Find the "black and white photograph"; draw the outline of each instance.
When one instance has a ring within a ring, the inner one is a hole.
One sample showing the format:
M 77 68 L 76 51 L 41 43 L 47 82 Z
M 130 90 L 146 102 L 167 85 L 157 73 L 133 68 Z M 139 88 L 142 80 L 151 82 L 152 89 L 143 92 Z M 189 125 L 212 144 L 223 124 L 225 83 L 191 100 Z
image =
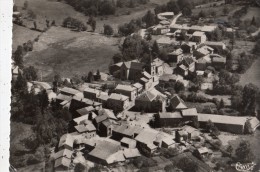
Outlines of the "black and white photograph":
M 11 31 L 9 54 L 0 58 L 2 67 L 10 61 L 8 69 L 0 74 L 10 73 L 10 80 L 4 81 L 11 86 L 2 92 L 11 94 L 4 101 L 1 97 L 1 107 L 8 98 L 7 112 L 1 112 L 1 123 L 3 118 L 9 121 L 10 133 L 6 136 L 9 156 L 3 154 L 0 142 L 0 157 L 8 157 L 8 168 L 0 171 L 21 172 L 260 172 L 260 19 L 260 0 L 15 0 L 11 2 L 10 25 L 7 30 Z M 2 38 L 2 42 L 8 46 L 7 39 Z M 1 86 L 4 78 L 0 76 Z

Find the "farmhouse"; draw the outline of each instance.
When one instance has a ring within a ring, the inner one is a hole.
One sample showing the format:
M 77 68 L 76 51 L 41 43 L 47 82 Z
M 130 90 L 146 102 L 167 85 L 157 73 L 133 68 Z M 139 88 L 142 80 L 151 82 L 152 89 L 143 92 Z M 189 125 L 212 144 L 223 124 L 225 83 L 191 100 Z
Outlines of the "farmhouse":
M 135 82 L 132 86 L 136 88 L 137 92 L 137 95 L 140 95 L 142 93 L 143 89 L 143 85 L 138 82 L 136 84 Z
M 121 146 L 132 149 L 136 148 L 136 140 L 125 137 L 124 137 L 119 141 L 121 142 Z
M 180 63 L 178 62 L 182 61 L 183 57 L 183 50 L 179 48 L 179 49 L 176 50 L 168 54 L 168 60 L 166 60 L 170 63 Z
M 81 92 L 75 89 L 67 87 L 65 87 L 61 89 L 60 92 L 61 94 L 69 96 L 74 96 L 78 94 L 78 93 L 82 93 Z
M 175 95 L 170 101 L 170 108 L 173 110 L 180 110 L 187 109 L 187 107 L 182 99 L 177 95 Z
M 72 136 L 73 135 L 68 134 L 64 134 L 60 139 L 59 144 L 58 146 L 59 150 L 67 149 L 73 151 L 73 144 L 74 140 Z
M 192 54 L 193 52 L 197 47 L 197 43 L 195 42 L 184 42 L 181 46 L 181 48 L 183 52 L 183 53 L 187 53 Z

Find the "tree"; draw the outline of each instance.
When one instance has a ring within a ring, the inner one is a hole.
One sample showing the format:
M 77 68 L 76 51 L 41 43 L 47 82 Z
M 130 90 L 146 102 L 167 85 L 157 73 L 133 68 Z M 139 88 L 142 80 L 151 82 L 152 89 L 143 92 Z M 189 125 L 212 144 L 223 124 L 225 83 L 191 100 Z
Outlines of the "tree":
M 180 9 L 176 1 L 171 0 L 171 2 L 170 0 L 167 4 L 167 10 L 173 12 L 175 13 L 173 14 L 178 14 L 180 11 Z
M 151 50 L 153 54 L 155 54 L 157 57 L 160 53 L 160 51 L 157 41 L 155 40 L 152 46 L 152 50 Z
M 253 161 L 254 160 L 254 156 L 251 149 L 251 146 L 249 142 L 250 141 L 242 140 L 239 145 L 237 149 L 235 150 L 235 154 L 238 161 L 242 163 L 248 163 Z
M 90 25 L 92 29 L 93 33 L 95 31 L 96 27 L 96 20 L 93 18 L 90 23 Z
M 117 0 L 116 5 L 117 7 L 122 8 L 124 6 L 124 2 L 123 1 L 125 0 Z
M 211 132 L 213 127 L 214 127 L 214 125 L 211 120 L 208 120 L 206 126 L 207 131 L 210 132 Z
M 178 93 L 181 91 L 185 90 L 185 87 L 183 83 L 178 81 L 178 82 L 175 83 L 174 88 L 177 94 Z
M 134 8 L 135 6 L 135 4 L 133 0 L 130 0 L 129 3 L 128 7 L 130 8 Z
M 27 94 L 28 92 L 27 86 L 27 82 L 24 76 L 20 73 L 19 72 L 17 79 L 14 84 L 14 88 L 15 92 L 17 92 L 21 97 Z
M 221 98 L 218 109 L 221 109 L 225 107 L 224 100 L 222 99 Z
M 16 50 L 14 54 L 13 53 L 13 57 L 14 65 L 15 65 L 21 68 L 23 68 L 23 47 L 19 45 Z
M 182 14 L 185 16 L 191 16 L 192 15 L 192 11 L 191 8 L 187 7 L 184 7 L 182 11 Z
M 104 34 L 107 35 L 113 35 L 114 31 L 112 27 L 109 25 L 104 24 L 103 28 L 104 26 Z
M 122 54 L 118 53 L 117 53 L 113 56 L 113 60 L 114 64 L 121 62 L 123 57 L 122 58 Z
M 25 1 L 23 5 L 23 9 L 26 10 L 28 7 L 28 1 Z
M 195 118 L 192 118 L 192 125 L 193 127 L 198 129 L 200 125 L 197 117 L 193 117 Z
M 210 13 L 213 18 L 217 17 L 216 16 L 216 11 L 212 10 L 211 13 Z
M 116 8 L 114 4 L 110 1 L 103 1 L 100 5 L 99 9 L 99 13 L 102 15 L 108 15 L 115 14 Z
M 215 136 L 221 135 L 220 134 L 220 132 L 216 126 L 213 126 L 211 130 L 213 131 L 211 133 Z
M 150 42 L 152 39 L 152 34 L 149 33 L 146 38 L 146 40 Z
M 77 172 L 86 172 L 87 171 L 85 166 L 80 163 L 77 163 L 75 166 L 74 171 Z
M 142 19 L 146 24 L 146 28 L 148 28 L 154 25 L 155 25 L 155 15 L 149 10 L 148 10 L 144 17 Z
M 244 113 L 246 113 L 250 115 L 255 115 L 256 101 L 257 94 L 259 90 L 258 87 L 251 83 L 250 83 L 246 85 L 245 86 L 243 90 L 243 98 L 242 103 L 244 111 Z
M 254 15 L 251 21 L 251 25 L 257 26 L 256 25 L 255 17 Z
M 222 11 L 224 15 L 227 15 L 229 13 L 229 9 L 225 6 Z
M 38 79 L 37 70 L 32 66 L 30 66 L 28 67 L 23 70 L 23 74 L 26 79 L 26 80 L 31 81 L 36 81 Z
M 198 171 L 198 164 L 197 166 L 196 162 L 191 161 L 189 158 L 185 157 L 181 158 L 178 162 L 177 167 L 181 169 L 182 170 L 184 171 L 182 172 L 192 172 L 190 171 L 194 172 Z
M 233 147 L 230 145 L 229 144 L 226 150 L 230 155 L 231 156 L 233 151 Z
M 39 96 L 39 100 L 42 113 L 45 112 L 43 111 L 47 109 L 45 108 L 47 108 L 49 104 L 49 100 L 48 95 L 46 91 L 47 90 L 43 90 L 38 96 Z
M 247 120 L 244 127 L 244 133 L 247 134 L 253 134 L 253 131 L 252 126 L 250 122 L 250 120 Z
M 201 10 L 198 15 L 200 18 L 205 18 L 207 15 L 205 11 Z
M 92 72 L 90 71 L 88 74 L 87 81 L 90 83 L 94 81 L 94 77 Z

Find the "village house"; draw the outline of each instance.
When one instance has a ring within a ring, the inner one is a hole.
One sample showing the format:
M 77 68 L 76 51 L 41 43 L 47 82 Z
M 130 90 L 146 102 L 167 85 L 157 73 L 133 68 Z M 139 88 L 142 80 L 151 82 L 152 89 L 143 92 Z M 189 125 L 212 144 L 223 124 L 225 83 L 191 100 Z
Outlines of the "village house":
M 184 42 L 181 46 L 181 48 L 184 54 L 185 53 L 192 54 L 195 49 L 197 49 L 197 43 L 195 42 Z
M 117 119 L 112 111 L 108 109 L 102 109 L 98 111 L 98 115 L 95 119 L 94 117 L 93 123 L 96 128 L 99 135 L 107 137 L 108 136 L 112 135 L 112 130 L 115 124 L 116 126 L 117 124 Z
M 160 77 L 160 82 L 175 82 L 183 80 L 183 77 L 181 75 L 171 74 L 164 74 L 164 75 Z
M 149 128 L 146 128 L 142 130 L 135 139 L 137 142 L 137 148 L 138 148 L 140 152 L 145 153 L 149 155 L 151 155 L 159 148 L 163 146 L 166 148 L 172 146 L 175 142 L 173 141 L 174 137 L 166 133 L 162 132 Z
M 186 57 L 184 57 L 182 61 L 179 63 L 182 64 L 187 67 L 189 72 L 194 72 L 195 70 L 195 62 L 192 57 L 188 56 Z
M 137 92 L 137 95 L 140 95 L 143 91 L 143 85 L 138 82 L 131 85 L 136 88 Z
M 120 63 L 116 63 L 114 64 L 109 66 L 109 73 L 115 77 L 118 78 L 120 78 L 120 70 L 123 64 L 123 62 L 118 62 Z M 137 62 L 137 60 L 134 61 Z
M 160 35 L 168 33 L 170 30 L 169 26 L 160 24 L 156 25 L 151 27 L 152 31 L 152 34 L 155 35 Z
M 211 66 L 211 60 L 208 58 L 203 57 L 201 58 L 200 58 L 196 61 L 195 66 L 196 71 L 203 71 L 203 73 L 210 64 Z
M 90 99 L 91 100 L 95 100 L 96 102 L 97 95 L 99 95 L 101 91 L 102 90 L 99 90 L 87 87 L 88 88 L 85 88 L 83 92 L 84 96 L 84 98 Z
M 120 148 L 120 143 L 119 145 L 105 140 L 101 140 L 103 141 L 99 141 L 93 150 L 88 154 L 87 159 L 91 161 L 99 164 L 106 165 L 112 164 L 120 162 L 124 162 L 125 160 L 123 153 Z
M 213 54 L 214 50 L 214 49 L 208 46 L 203 46 L 199 48 L 194 51 L 193 56 L 196 57 L 197 60 L 201 58 L 205 58 L 203 57 L 208 56 L 209 58 L 210 54 Z
M 71 159 L 71 158 L 73 151 L 67 149 L 63 149 L 59 151 L 54 154 L 54 158 L 55 160 L 58 159 L 62 157 L 69 159 Z
M 157 90 L 154 88 L 143 93 L 143 94 L 136 98 L 135 103 L 135 107 L 134 107 L 136 110 L 148 112 L 152 112 L 165 111 L 165 110 L 167 103 L 167 96 L 161 93 Z
M 100 103 L 95 101 L 89 100 L 91 99 L 82 98 L 74 96 L 71 101 L 70 104 L 69 109 L 73 116 L 73 118 L 77 117 L 79 116 L 77 112 L 76 111 L 82 108 L 89 107 L 87 106 L 92 106 L 96 109 L 101 109 L 102 107 L 102 103 Z
M 148 73 L 152 75 L 150 76 L 159 76 L 163 75 L 164 69 L 163 70 L 164 66 L 163 68 L 164 61 L 160 60 L 162 59 L 156 58 L 155 59 L 154 58 L 150 64 Z M 155 78 L 153 82 L 156 82 Z
M 130 138 L 124 137 L 120 140 L 121 146 L 132 149 L 136 148 L 136 140 Z
M 142 72 L 142 74 L 143 78 L 142 76 L 139 81 L 142 85 L 145 90 L 147 90 L 152 87 L 153 83 L 153 77 L 147 72 L 146 71 Z
M 137 96 L 137 88 L 136 88 L 131 85 L 126 85 L 118 84 L 115 89 L 114 91 L 115 93 L 124 95 L 130 98 L 130 101 L 134 101 Z
M 225 43 L 221 42 L 210 41 L 206 41 L 205 43 L 204 41 L 204 45 L 208 46 L 212 48 L 217 52 L 219 51 L 217 50 L 225 50 L 226 48 L 226 47 Z
M 128 149 L 124 149 L 123 152 L 124 156 L 126 160 L 138 157 L 142 156 L 141 155 L 138 149 L 136 148 L 132 148 Z
M 136 137 L 142 130 L 142 128 L 138 126 L 132 126 L 127 124 L 124 124 L 116 126 L 113 128 L 112 134 L 112 138 L 116 140 L 121 140 L 123 138 L 130 138 L 132 139 Z
M 180 143 L 185 142 L 189 142 L 193 140 L 201 141 L 200 140 L 200 134 L 201 134 L 199 130 L 190 126 L 184 125 L 181 129 L 176 131 L 175 136 L 176 141 Z
M 209 154 L 209 149 L 206 147 L 201 147 L 199 148 L 194 151 L 194 155 L 198 158 L 202 160 L 208 156 Z
M 176 50 L 168 54 L 168 58 L 167 62 L 172 63 L 176 63 L 176 64 L 182 61 L 183 59 L 183 50 L 179 48 L 179 49 Z
M 60 172 L 69 171 L 71 162 L 71 159 L 69 159 L 65 157 L 61 157 L 57 159 L 56 158 L 54 166 L 55 172 Z
M 79 95 L 82 93 L 80 91 L 72 88 L 66 87 L 62 87 L 64 88 L 60 89 L 60 93 L 64 95 L 71 96 Z
M 86 124 L 80 124 L 76 126 L 75 127 L 76 131 L 80 134 L 81 134 L 87 138 L 91 138 L 96 136 L 96 129 L 94 125 L 93 125 L 91 121 L 90 121 Z
M 73 135 L 68 134 L 64 134 L 60 139 L 58 146 L 59 151 L 60 150 L 67 149 L 73 151 L 73 144 L 74 140 L 72 136 Z
M 192 41 L 197 43 L 200 44 L 205 43 L 207 39 L 207 38 L 204 32 L 196 31 L 192 34 Z
M 129 97 L 127 97 L 127 96 L 115 93 L 112 93 L 108 99 L 107 102 L 107 107 L 110 109 L 114 110 L 116 112 L 122 111 L 128 108 L 129 106 Z
M 221 56 L 214 56 L 216 57 L 212 57 L 212 65 L 215 69 L 220 70 L 221 69 L 225 69 L 226 65 L 226 58 Z
M 61 107 L 69 107 L 70 105 L 70 101 L 71 103 L 72 97 L 70 96 L 65 95 L 61 94 L 58 94 L 56 97 L 56 104 L 60 106 Z

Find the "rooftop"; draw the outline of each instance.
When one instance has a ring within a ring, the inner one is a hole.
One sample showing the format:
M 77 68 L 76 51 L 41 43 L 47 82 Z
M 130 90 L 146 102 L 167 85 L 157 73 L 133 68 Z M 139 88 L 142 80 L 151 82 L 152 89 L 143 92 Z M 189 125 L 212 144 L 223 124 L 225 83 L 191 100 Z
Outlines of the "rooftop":
M 73 137 L 69 134 L 64 134 L 60 139 L 58 148 L 59 147 L 60 147 L 64 145 L 69 145 L 67 146 L 73 147 L 73 143 L 74 141 Z
M 125 101 L 129 99 L 129 97 L 127 97 L 127 96 L 115 93 L 112 93 L 109 98 L 110 99 L 118 100 L 123 101 Z
M 187 107 L 182 99 L 177 95 L 175 95 L 171 100 L 171 104 L 174 109 L 186 109 Z
M 131 91 L 131 92 L 136 90 L 136 88 L 130 85 L 126 85 L 118 84 L 115 89 L 116 90 L 122 90 L 127 91 Z
M 182 115 L 185 116 L 197 116 L 198 112 L 197 114 L 197 109 L 195 108 L 188 108 L 190 109 L 185 109 L 181 110 Z
M 161 118 L 166 118 L 164 119 L 175 118 L 182 118 L 182 116 L 180 112 L 159 112 L 160 119 Z
M 118 125 L 120 126 L 115 126 L 113 130 L 113 132 L 122 133 L 120 134 L 126 135 L 131 137 L 135 135 L 135 134 L 139 134 L 142 130 L 142 128 L 137 126 L 125 125 Z
M 77 95 L 75 94 L 79 93 L 81 92 L 77 90 L 72 88 L 66 87 L 65 87 L 60 90 L 61 92 L 73 95 Z
M 61 166 L 61 165 L 67 167 L 69 167 L 71 162 L 71 160 L 67 158 L 63 157 L 56 159 L 55 162 L 54 168 L 55 166 L 55 168 Z

